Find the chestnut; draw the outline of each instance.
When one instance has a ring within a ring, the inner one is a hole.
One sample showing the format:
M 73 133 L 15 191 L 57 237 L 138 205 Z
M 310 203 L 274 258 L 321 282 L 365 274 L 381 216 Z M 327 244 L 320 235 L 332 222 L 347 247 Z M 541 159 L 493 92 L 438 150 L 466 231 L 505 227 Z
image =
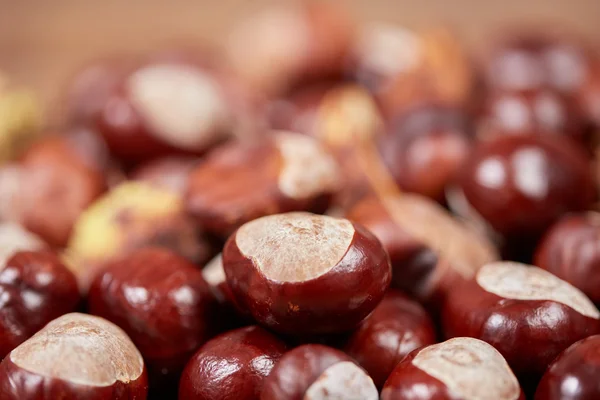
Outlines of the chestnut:
M 140 165 L 131 172 L 130 176 L 132 180 L 147 182 L 159 188 L 169 190 L 179 195 L 183 196 L 187 188 L 189 175 L 199 161 L 196 157 L 184 157 L 167 157 L 156 159 Z
M 594 212 L 588 212 L 584 214 L 577 214 L 565 216 L 552 226 L 543 237 L 536 250 L 534 260 L 535 265 L 552 273 L 576 287 L 589 297 L 595 304 L 600 304 L 600 252 L 598 246 L 600 234 L 600 213 Z
M 125 332 L 113 324 L 99 317 L 71 312 L 52 321 L 36 334 L 8 354 L 0 365 L 0 398 L 8 400 L 61 399 L 68 400 L 146 400 L 148 391 L 147 375 L 142 356 Z
M 600 313 L 594 305 L 581 291 L 543 269 L 514 262 L 497 262 L 485 265 L 477 273 L 474 279 L 457 286 L 448 296 L 442 313 L 444 333 L 448 338 L 462 336 L 474 337 L 490 343 L 504 356 L 515 373 L 526 382 L 534 381 L 540 377 L 555 357 L 574 342 L 586 337 L 600 332 Z
M 340 182 L 340 173 L 335 158 L 314 138 L 288 132 L 276 132 L 271 137 L 255 142 L 240 141 L 231 143 L 213 152 L 191 172 L 186 198 L 186 208 L 202 227 L 212 234 L 225 238 L 243 223 L 262 216 L 290 211 L 301 211 L 324 212 L 327 208 L 333 194 L 337 192 Z
M 129 335 L 140 351 L 146 361 L 151 376 L 159 374 L 166 377 L 170 377 L 180 372 L 189 358 L 212 334 L 212 321 L 215 302 L 208 285 L 202 277 L 202 272 L 187 260 L 166 249 L 156 248 L 145 248 L 133 252 L 128 255 L 108 263 L 91 283 L 88 295 L 88 305 L 90 313 L 103 317 L 119 326 Z
M 314 344 L 306 344 L 298 347 L 284 354 L 272 370 L 269 376 L 265 380 L 260 400 L 288 400 L 303 399 L 308 400 L 331 399 L 347 399 L 378 400 L 378 392 L 372 380 L 364 370 L 357 365 L 355 361 L 341 351 L 326 346 Z
M 420 304 L 398 291 L 390 289 L 381 302 L 367 319 L 352 333 L 344 347 L 344 351 L 356 360 L 369 374 L 377 387 L 381 388 L 396 365 L 409 353 L 416 349 L 436 342 L 436 335 L 433 322 Z
M 377 237 L 390 257 L 392 268 L 392 286 L 402 290 L 419 299 L 437 312 L 445 296 L 459 282 L 470 279 L 480 267 L 487 263 L 498 259 L 497 251 L 490 241 L 470 227 L 457 220 L 438 204 L 428 198 L 416 194 L 404 193 L 394 197 L 379 198 L 374 196 L 365 197 L 347 212 L 345 217 L 364 226 Z
M 386 382 L 381 394 L 381 400 L 400 400 L 407 399 L 432 400 L 475 399 L 524 400 L 525 397 L 517 379 L 500 353 L 492 346 L 481 340 L 465 337 L 459 337 L 437 344 L 432 345 L 413 351 L 397 365 Z
M 458 178 L 458 197 L 448 199 L 452 208 L 461 215 L 470 216 L 474 215 L 493 231 L 506 239 L 515 238 L 537 238 L 555 221 L 565 213 L 571 211 L 578 211 L 587 209 L 595 199 L 594 179 L 589 158 L 581 147 L 564 137 L 540 135 L 506 136 L 502 135 L 475 147 L 471 156 L 465 164 Z
M 181 377 L 179 391 L 179 400 L 218 400 L 222 399 L 257 400 L 261 393 L 265 379 L 269 375 L 275 364 L 286 351 L 286 345 L 272 334 L 257 326 L 250 326 L 224 333 L 209 341 L 190 359 Z
M 600 336 L 596 335 L 576 342 L 560 354 L 552 363 L 540 381 L 535 396 L 535 400 L 592 400 L 600 398 L 600 386 L 597 379 L 600 374 Z
M 223 264 L 228 284 L 240 306 L 248 310 L 258 322 L 278 332 L 300 335 L 343 332 L 356 327 L 376 306 L 383 297 L 391 279 L 391 270 L 388 257 L 378 240 L 364 228 L 345 219 L 300 212 L 293 212 L 260 218 L 242 225 L 226 242 L 223 252 Z
M 36 251 L 45 249 L 47 246 L 41 238 L 25 229 L 21 226 L 13 223 L 0 222 L 0 266 L 5 265 L 9 258 L 19 251 Z

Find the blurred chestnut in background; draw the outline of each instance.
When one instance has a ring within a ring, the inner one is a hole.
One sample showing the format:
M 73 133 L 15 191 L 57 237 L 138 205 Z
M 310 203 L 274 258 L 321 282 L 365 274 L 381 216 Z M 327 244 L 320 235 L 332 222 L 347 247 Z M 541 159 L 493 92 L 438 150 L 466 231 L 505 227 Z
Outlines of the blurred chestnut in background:
M 95 278 L 90 286 L 88 297 L 88 304 L 90 313 L 101 316 L 121 327 L 131 338 L 145 359 L 152 379 L 169 378 L 177 377 L 190 357 L 213 333 L 213 318 L 216 304 L 208 285 L 202 277 L 202 272 L 188 261 L 166 249 L 148 248 L 141 249 L 108 264 Z
M 414 194 L 404 193 L 396 197 L 378 198 L 373 196 L 364 198 L 347 213 L 346 217 L 364 226 L 377 237 L 390 257 L 392 265 L 392 286 L 400 289 L 433 307 L 436 312 L 446 294 L 453 289 L 457 283 L 472 278 L 477 270 L 485 264 L 499 258 L 493 245 L 482 235 L 454 218 L 438 204 L 427 198 Z
M 368 374 L 357 365 L 355 361 L 340 351 L 323 345 L 307 344 L 298 347 L 284 354 L 265 380 L 261 400 L 293 400 L 297 399 L 316 400 L 327 398 L 347 399 L 378 400 L 378 394 L 377 389 Z
M 134 180 L 146 182 L 155 186 L 158 188 L 168 190 L 181 196 L 183 196 L 187 190 L 189 175 L 199 162 L 198 158 L 190 157 L 166 157 L 153 160 L 140 165 L 132 171 L 130 177 Z
M 94 400 L 98 399 L 115 400 L 146 399 L 148 391 L 147 375 L 142 356 L 126 334 L 115 325 L 99 317 L 76 313 L 71 313 L 53 320 L 35 335 L 11 352 L 0 364 L 0 397 L 4 400 L 62 399 L 67 400 Z
M 214 151 L 199 165 L 191 172 L 186 199 L 187 210 L 204 229 L 224 239 L 243 223 L 262 216 L 290 211 L 310 211 L 320 213 L 326 210 L 332 197 L 340 187 L 341 174 L 334 157 L 314 138 L 288 132 L 276 132 L 271 137 L 255 142 L 232 142 Z
M 189 361 L 180 380 L 179 400 L 217 400 L 224 399 L 255 400 L 260 398 L 265 378 L 270 374 L 273 367 L 286 350 L 286 345 L 275 336 L 257 326 L 250 326 L 225 333 L 207 342 Z
M 600 332 L 600 313 L 594 305 L 581 291 L 546 271 L 536 267 L 512 262 L 498 262 L 489 264 L 480 269 L 475 278 L 458 286 L 448 295 L 443 314 L 443 326 L 446 337 L 470 336 L 480 339 L 489 343 L 502 353 L 513 370 L 524 383 L 536 382 L 556 356 L 573 343 L 583 338 Z
M 581 290 L 596 304 L 600 304 L 600 214 L 596 212 L 588 212 L 584 214 L 565 216 L 550 228 L 537 247 L 534 260 L 534 265 L 547 270 Z
M 39 128 L 42 122 L 41 104 L 35 94 L 27 89 L 18 87 L 11 83 L 9 78 L 0 71 L 0 162 L 4 162 L 18 157 L 23 149 L 39 136 Z
M 391 278 L 391 270 L 388 257 L 378 240 L 366 229 L 345 219 L 296 212 L 263 217 L 242 225 L 228 240 L 223 251 L 223 264 L 228 284 L 241 307 L 248 310 L 258 322 L 276 331 L 296 335 L 303 335 L 344 332 L 356 327 L 376 306 L 383 297 Z
M 382 136 L 379 141 L 379 147 L 383 160 L 399 187 L 405 191 L 418 193 L 438 201 L 443 201 L 446 185 L 454 180 L 458 171 L 469 155 L 474 140 L 474 128 L 466 113 L 459 108 L 429 104 L 411 109 L 395 117 L 388 123 L 387 134 Z
M 14 254 L 20 251 L 36 251 L 45 249 L 47 246 L 41 238 L 34 234 L 26 230 L 20 225 L 12 223 L 0 222 L 0 266 L 5 264 Z
M 535 400 L 591 400 L 600 398 L 600 385 L 597 378 L 600 374 L 600 336 L 591 336 L 572 345 L 554 360 L 542 378 L 535 395 Z
M 421 305 L 398 291 L 391 289 L 386 294 L 381 302 L 370 315 L 350 337 L 344 347 L 344 351 L 356 360 L 368 373 L 377 387 L 381 388 L 394 368 L 407 354 L 416 349 L 436 342 L 435 329 L 433 323 Z
M 0 295 L 2 302 L 0 309 L 0 358 L 4 357 L 17 346 L 30 337 L 50 321 L 61 315 L 75 311 L 80 301 L 79 289 L 74 275 L 63 264 L 56 254 L 48 250 L 37 251 L 19 251 L 0 265 Z
M 433 400 L 476 399 L 492 398 L 499 400 L 524 400 L 525 398 L 517 379 L 500 353 L 490 345 L 477 339 L 461 337 L 415 350 L 397 365 L 385 384 L 381 396 L 381 400 L 401 400 L 408 399 Z

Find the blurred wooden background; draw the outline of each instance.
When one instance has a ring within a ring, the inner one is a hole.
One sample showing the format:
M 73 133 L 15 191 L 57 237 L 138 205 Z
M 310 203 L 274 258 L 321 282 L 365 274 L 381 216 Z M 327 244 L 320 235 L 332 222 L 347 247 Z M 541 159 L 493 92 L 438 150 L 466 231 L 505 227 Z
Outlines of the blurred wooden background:
M 142 51 L 182 41 L 188 43 L 204 42 L 217 43 L 234 23 L 245 14 L 274 1 L 266 0 L 107 0 L 103 1 L 83 0 L 0 0 L 0 69 L 6 70 L 19 81 L 34 86 L 48 99 L 54 98 L 65 78 L 85 60 L 114 52 L 138 50 Z M 378 20 L 396 22 L 409 27 L 418 27 L 443 22 L 456 29 L 463 41 L 476 50 L 503 27 L 526 24 L 562 28 L 587 37 L 600 48 L 600 0 L 506 0 L 500 1 L 466 0 L 349 0 L 338 2 L 347 6 L 356 17 L 365 20 Z

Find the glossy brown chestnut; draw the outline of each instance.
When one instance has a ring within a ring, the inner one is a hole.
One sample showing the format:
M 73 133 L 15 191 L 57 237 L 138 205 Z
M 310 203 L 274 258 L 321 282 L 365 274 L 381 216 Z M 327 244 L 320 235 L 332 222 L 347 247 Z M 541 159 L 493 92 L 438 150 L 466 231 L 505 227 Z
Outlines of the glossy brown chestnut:
M 151 376 L 157 375 L 172 376 L 180 372 L 189 358 L 211 335 L 212 323 L 215 301 L 199 269 L 183 258 L 165 249 L 147 248 L 133 252 L 129 255 L 109 263 L 96 277 L 91 284 L 88 297 L 88 305 L 91 313 L 105 318 L 121 327 L 131 338 L 142 354 L 148 366 Z
M 400 289 L 433 307 L 436 312 L 447 292 L 451 291 L 457 283 L 472 278 L 477 270 L 485 264 L 498 259 L 498 255 L 493 245 L 482 235 L 454 218 L 438 204 L 428 198 L 414 194 L 404 193 L 397 197 L 382 199 L 372 196 L 364 198 L 347 213 L 346 217 L 364 226 L 378 238 L 390 257 L 392 266 L 392 286 Z
M 186 199 L 186 206 L 189 213 L 209 232 L 224 238 L 228 236 L 237 228 L 244 223 L 262 216 L 291 211 L 325 212 L 333 194 L 338 190 L 340 182 L 340 172 L 334 157 L 315 139 L 307 136 L 286 132 L 277 132 L 270 137 L 256 142 L 233 142 L 213 152 L 191 173 Z
M 189 175 L 199 162 L 198 158 L 190 157 L 166 157 L 150 161 L 141 165 L 131 172 L 131 179 L 149 183 L 159 188 L 168 190 L 182 196 L 184 195 L 187 188 Z
M 147 375 L 142 356 L 126 334 L 115 325 L 99 317 L 76 313 L 71 313 L 55 319 L 35 335 L 11 352 L 0 364 L 0 397 L 4 400 L 27 400 L 50 399 L 79 400 L 145 400 L 148 392 Z
M 489 264 L 480 269 L 474 279 L 456 287 L 448 296 L 443 313 L 443 326 L 446 337 L 468 336 L 483 340 L 494 346 L 505 358 L 515 373 L 525 382 L 538 379 L 556 356 L 573 343 L 583 338 L 600 332 L 600 313 L 591 301 L 579 290 L 548 272 L 539 268 L 512 262 L 498 262 Z
M 350 337 L 343 350 L 356 360 L 369 374 L 377 387 L 381 388 L 396 365 L 409 353 L 418 348 L 435 343 L 436 339 L 435 329 L 433 323 L 421 305 L 398 291 L 391 289 L 371 314 Z
M 455 211 L 468 217 L 476 215 L 496 232 L 506 237 L 530 238 L 539 236 L 545 229 L 566 212 L 584 210 L 588 208 L 595 199 L 594 181 L 589 158 L 581 148 L 567 138 L 547 135 L 525 135 L 521 136 L 501 136 L 478 145 L 460 173 L 459 180 L 460 198 L 464 197 L 465 203 L 461 205 L 449 197 L 449 202 Z
M 587 338 L 573 344 L 554 360 L 540 381 L 535 396 L 535 400 L 592 400 L 600 398 L 600 386 L 598 379 L 600 372 L 600 336 L 595 335 Z
M 452 107 L 430 104 L 413 108 L 395 117 L 389 122 L 387 135 L 380 137 L 379 147 L 382 158 L 391 174 L 400 188 L 408 192 L 414 192 L 431 198 L 437 201 L 443 201 L 446 186 L 454 181 L 458 172 L 470 153 L 474 137 L 474 126 L 462 109 Z
M 566 216 L 552 226 L 542 239 L 537 248 L 534 259 L 534 265 L 547 270 L 581 290 L 596 304 L 600 304 L 600 214 L 596 212 L 587 212 L 589 213 Z
M 383 297 L 391 278 L 391 270 L 388 257 L 378 240 L 364 228 L 347 220 L 306 213 L 296 212 L 263 217 L 243 225 L 228 239 L 223 252 L 223 264 L 228 284 L 241 307 L 248 309 L 257 321 L 277 331 L 296 335 L 343 332 L 356 327 L 376 306 Z
M 420 349 L 415 350 L 398 364 L 386 382 L 381 395 L 381 400 L 402 400 L 406 399 L 423 400 L 449 400 L 458 399 L 481 400 L 486 399 L 507 400 L 524 400 L 525 398 L 518 381 L 503 357 L 496 349 L 483 341 L 471 338 L 462 337 L 452 339 Z
M 286 348 L 285 344 L 273 335 L 257 326 L 250 326 L 225 333 L 207 342 L 189 361 L 181 377 L 179 392 L 179 400 L 218 400 L 222 399 L 255 400 L 259 399 L 265 379 L 270 373 L 275 364 L 285 352 Z
M 364 370 L 358 366 L 354 360 L 340 351 L 323 345 L 307 344 L 298 347 L 284 354 L 274 367 L 269 376 L 265 380 L 260 400 L 290 400 L 349 399 L 378 400 L 378 392 L 372 380 Z

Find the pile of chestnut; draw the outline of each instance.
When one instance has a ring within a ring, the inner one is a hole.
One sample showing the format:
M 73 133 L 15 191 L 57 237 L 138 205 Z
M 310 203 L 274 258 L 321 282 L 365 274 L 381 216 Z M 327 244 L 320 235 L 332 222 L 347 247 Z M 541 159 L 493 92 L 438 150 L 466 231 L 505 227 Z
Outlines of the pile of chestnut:
M 600 55 L 580 39 L 524 30 L 491 44 L 485 58 L 471 59 L 451 32 L 444 29 L 414 31 L 381 23 L 361 25 L 331 2 L 280 4 L 241 21 L 217 50 L 172 49 L 151 54 L 116 56 L 93 62 L 72 77 L 59 104 L 60 123 L 40 128 L 31 105 L 0 84 L 0 357 L 0 400 L 56 399 L 303 400 L 600 400 L 600 221 L 597 174 L 600 170 Z

